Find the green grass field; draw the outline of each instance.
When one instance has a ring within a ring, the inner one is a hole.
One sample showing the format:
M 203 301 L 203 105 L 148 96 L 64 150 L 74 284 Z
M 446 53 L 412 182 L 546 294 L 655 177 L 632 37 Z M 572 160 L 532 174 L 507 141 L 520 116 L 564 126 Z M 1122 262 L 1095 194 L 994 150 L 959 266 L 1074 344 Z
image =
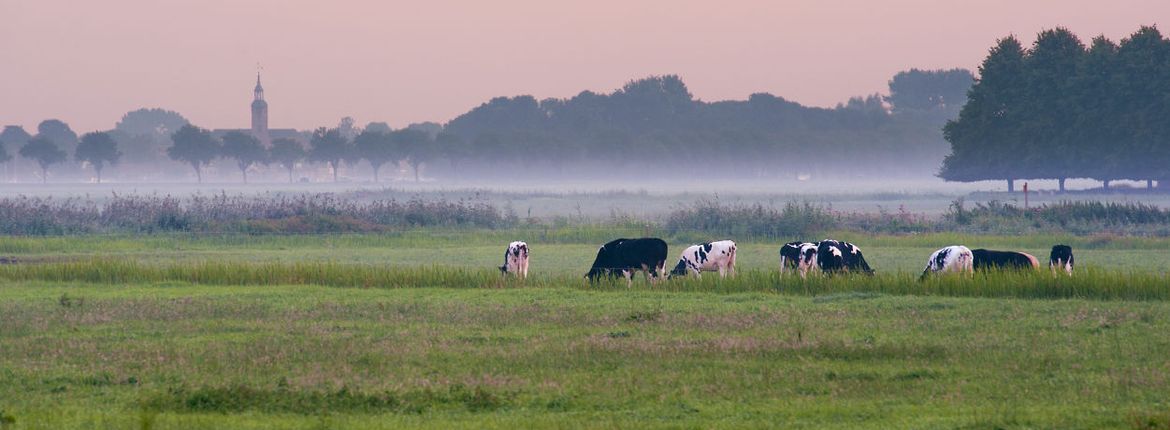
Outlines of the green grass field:
M 580 279 L 600 243 L 596 234 L 528 231 L 429 231 L 371 236 L 195 236 L 0 238 L 0 253 L 21 263 L 0 266 L 0 427 L 4 429 L 110 428 L 196 429 L 243 428 L 745 428 L 1170 428 L 1170 281 L 1170 240 L 1129 238 L 966 237 L 947 235 L 845 238 L 860 244 L 879 276 L 801 280 L 775 276 L 777 243 L 741 242 L 739 277 L 722 281 L 715 276 L 651 285 L 644 282 L 589 285 Z M 1048 243 L 1073 243 L 1080 267 L 1074 279 L 1041 274 L 997 274 L 915 281 L 931 250 L 952 243 L 1031 251 L 1045 259 Z M 532 278 L 525 282 L 503 280 L 494 272 L 508 239 L 527 239 L 532 247 Z M 671 242 L 672 256 L 684 245 Z

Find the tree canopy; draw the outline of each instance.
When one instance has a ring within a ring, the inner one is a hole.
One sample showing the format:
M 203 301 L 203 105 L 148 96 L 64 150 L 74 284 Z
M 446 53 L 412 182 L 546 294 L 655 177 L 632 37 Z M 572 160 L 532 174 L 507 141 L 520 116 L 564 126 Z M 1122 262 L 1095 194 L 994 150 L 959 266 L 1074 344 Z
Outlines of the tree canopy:
M 221 155 L 224 157 L 234 159 L 242 175 L 243 182 L 247 184 L 247 170 L 257 164 L 266 164 L 268 159 L 268 153 L 261 142 L 255 137 L 250 134 L 238 131 L 231 131 L 221 136 L 222 146 Z
M 59 147 L 55 142 L 46 137 L 37 136 L 31 139 L 19 150 L 19 154 L 23 157 L 31 159 L 37 162 L 41 169 L 43 183 L 47 182 L 47 175 L 48 169 L 51 165 L 61 163 L 67 159 L 66 152 Z
M 313 161 L 324 162 L 330 165 L 332 172 L 334 182 L 338 181 L 338 170 L 340 162 L 344 159 L 351 156 L 351 146 L 349 140 L 342 135 L 342 131 L 338 128 L 330 128 L 321 127 L 315 130 L 310 141 L 309 159 Z M 349 122 L 352 126 L 352 119 L 349 119 Z M 346 122 L 347 121 L 343 121 L 343 126 Z
M 117 148 L 117 144 L 113 138 L 107 133 L 103 132 L 91 132 L 82 136 L 76 150 L 75 155 L 76 160 L 80 162 L 88 162 L 94 169 L 97 175 L 97 182 L 101 182 L 103 168 L 108 164 L 116 164 L 122 155 Z
M 293 174 L 296 164 L 304 160 L 306 156 L 306 152 L 301 143 L 295 140 L 286 138 L 277 138 L 272 143 L 272 147 L 269 151 L 270 159 L 282 165 L 288 172 L 289 178 L 289 182 L 293 183 Z
M 1015 179 L 1058 179 L 1062 191 L 1067 178 L 1090 178 L 1105 181 L 1120 179 L 1162 181 L 1170 177 L 1170 97 L 1170 42 L 1153 27 L 1143 27 L 1117 45 L 1103 37 L 1094 38 L 1088 47 L 1068 29 L 1060 28 L 1042 31 L 1028 50 L 1014 36 L 999 40 L 980 66 L 980 74 L 957 118 L 946 125 L 944 135 L 953 152 L 945 158 L 938 176 L 950 181 L 1007 180 L 1011 191 Z
M 202 183 L 202 168 L 220 155 L 221 148 L 219 143 L 208 130 L 187 123 L 172 135 L 173 145 L 167 150 L 168 156 L 175 160 L 190 164 L 195 171 L 198 182 Z

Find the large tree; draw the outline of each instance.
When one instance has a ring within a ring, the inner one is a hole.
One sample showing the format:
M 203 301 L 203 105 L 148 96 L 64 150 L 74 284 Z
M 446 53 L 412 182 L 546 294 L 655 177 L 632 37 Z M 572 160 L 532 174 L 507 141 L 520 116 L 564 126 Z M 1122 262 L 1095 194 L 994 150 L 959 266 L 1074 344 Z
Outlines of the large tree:
M 1085 158 L 1090 155 L 1080 150 L 1075 132 L 1079 107 L 1070 101 L 1078 91 L 1076 70 L 1084 62 L 1085 48 L 1082 42 L 1069 30 L 1061 28 L 1041 32 L 1025 58 L 1023 82 L 1024 93 L 1020 115 L 1020 138 L 1025 145 L 1017 149 L 1016 157 L 1022 160 L 1030 178 L 1058 178 L 1060 191 L 1064 191 L 1065 179 L 1083 174 Z
M 442 157 L 448 160 L 451 170 L 451 174 L 458 175 L 458 163 L 472 156 L 472 149 L 468 141 L 461 136 L 455 133 L 444 131 L 436 134 L 435 141 L 436 149 Z
M 354 151 L 361 158 L 366 160 L 370 164 L 373 171 L 374 182 L 379 182 L 379 170 L 384 164 L 397 162 L 399 159 L 403 158 L 401 153 L 398 149 L 395 141 L 389 134 L 378 131 L 372 131 L 368 128 L 354 139 Z
M 349 141 L 342 134 L 338 128 L 329 129 L 324 127 L 321 127 L 314 131 L 310 142 L 309 159 L 313 161 L 327 163 L 331 168 L 334 182 L 338 181 L 338 171 L 341 161 L 351 156 L 351 146 Z
M 36 161 L 41 169 L 42 183 L 47 183 L 47 173 L 48 169 L 51 165 L 63 162 L 67 159 L 66 153 L 58 145 L 48 138 L 38 136 L 31 139 L 22 147 L 19 152 L 22 157 L 31 159 Z
M 75 159 L 80 162 L 87 162 L 95 169 L 98 184 L 102 179 L 103 168 L 108 164 L 112 165 L 117 163 L 123 154 L 118 150 L 116 141 L 106 132 L 91 132 L 82 136 L 75 152 Z
M 415 182 L 419 182 L 420 178 L 419 168 L 422 164 L 430 161 L 437 156 L 437 152 L 435 146 L 424 131 L 408 128 L 395 131 L 391 136 L 396 145 L 406 157 L 408 162 L 412 167 L 414 172 Z
M 238 131 L 231 131 L 221 136 L 222 146 L 221 156 L 234 159 L 242 175 L 243 182 L 247 184 L 247 170 L 257 164 L 265 164 L 268 160 L 268 154 L 263 145 L 259 140 L 250 134 L 245 133 Z
M 968 93 L 968 100 L 961 110 L 958 119 L 948 122 L 944 129 L 944 138 L 951 144 L 952 153 L 945 158 L 939 176 L 946 180 L 963 182 L 998 179 L 1006 179 L 1009 191 L 1014 191 L 1014 179 L 1025 176 L 1022 162 L 1018 158 L 1022 143 L 1019 133 L 1019 127 L 1023 106 L 1023 78 L 1025 50 L 1015 37 L 1009 36 L 998 41 L 980 67 L 980 77 Z
M 49 139 L 56 144 L 62 149 L 72 153 L 78 143 L 78 135 L 71 129 L 69 125 L 62 121 L 57 119 L 49 119 L 41 122 L 38 126 L 38 131 L 37 136 Z
M 202 183 L 202 168 L 220 155 L 221 147 L 217 141 L 208 130 L 187 123 L 172 135 L 173 144 L 167 151 L 168 156 L 173 159 L 191 165 L 197 175 L 198 182 Z
M 293 174 L 296 164 L 304 160 L 307 154 L 301 143 L 295 140 L 287 138 L 278 138 L 273 141 L 272 147 L 269 151 L 270 159 L 279 163 L 288 171 L 289 178 L 289 182 L 293 183 Z

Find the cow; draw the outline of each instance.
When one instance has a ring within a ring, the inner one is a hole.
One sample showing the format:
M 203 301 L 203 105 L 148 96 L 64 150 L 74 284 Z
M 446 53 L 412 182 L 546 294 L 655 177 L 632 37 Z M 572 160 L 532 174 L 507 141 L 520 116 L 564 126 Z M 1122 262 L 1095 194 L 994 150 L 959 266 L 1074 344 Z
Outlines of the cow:
M 784 244 L 779 251 L 780 273 L 782 277 L 786 270 L 791 269 L 800 270 L 802 261 L 803 251 L 805 247 L 811 246 L 813 248 L 812 257 L 815 265 L 815 253 L 816 243 L 798 241 L 794 241 Z
M 697 277 L 701 277 L 701 271 L 718 271 L 721 278 L 729 273 L 733 275 L 736 259 L 736 243 L 730 240 L 717 241 L 690 246 L 683 251 L 677 264 L 671 272 L 668 278 L 675 276 L 683 276 L 687 274 L 688 270 Z
M 862 255 L 860 248 L 848 242 L 827 239 L 820 242 L 817 247 L 816 262 L 820 269 L 827 274 L 856 271 L 869 275 L 874 273 Z
M 1003 270 L 1010 270 L 1031 268 L 1032 269 L 1039 269 L 1039 263 L 1036 257 L 1023 252 L 1009 251 L 999 251 L 983 249 L 972 249 L 973 263 L 973 267 L 976 272 L 990 269 Z
M 653 281 L 665 275 L 665 266 L 668 250 L 666 242 L 658 238 L 645 238 L 631 239 L 621 238 L 609 242 L 600 247 L 591 268 L 585 277 L 592 282 L 603 276 L 616 277 L 619 273 L 627 278 L 628 285 L 632 285 L 633 272 L 641 270 L 646 272 L 647 279 Z
M 1071 247 L 1067 245 L 1056 245 L 1052 247 L 1050 255 L 1050 269 L 1055 274 L 1058 268 L 1062 268 L 1071 277 L 1074 263 L 1074 258 Z
M 942 248 L 932 253 L 927 262 L 926 267 L 919 280 L 925 279 L 929 274 L 950 272 L 959 273 L 973 273 L 973 257 L 972 252 L 969 248 L 959 245 L 955 245 Z
M 793 269 L 797 270 L 801 277 L 805 278 L 809 269 L 817 266 L 817 253 L 818 243 L 795 241 L 783 245 L 780 249 L 780 273 L 782 277 L 786 269 Z
M 515 241 L 510 243 L 506 249 L 504 256 L 504 264 L 498 268 L 503 274 L 511 273 L 523 279 L 527 277 L 528 267 L 528 245 L 522 241 Z

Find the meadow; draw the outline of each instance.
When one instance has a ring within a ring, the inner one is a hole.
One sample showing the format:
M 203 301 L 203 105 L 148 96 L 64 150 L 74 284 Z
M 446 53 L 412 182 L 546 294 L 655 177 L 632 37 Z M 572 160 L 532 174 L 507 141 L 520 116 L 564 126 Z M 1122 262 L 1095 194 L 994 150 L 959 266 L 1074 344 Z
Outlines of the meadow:
M 502 229 L 421 228 L 375 234 L 276 235 L 206 234 L 98 235 L 0 238 L 0 255 L 16 264 L 0 264 L 0 429 L 432 428 L 1118 428 L 1170 428 L 1170 338 L 1169 238 L 1051 235 L 995 236 L 940 233 L 905 236 L 839 232 L 826 234 L 859 243 L 878 275 L 801 279 L 776 273 L 778 240 L 741 239 L 737 277 L 681 279 L 651 284 L 644 281 L 589 284 L 581 279 L 600 243 L 615 236 L 664 235 L 675 255 L 690 237 L 673 237 L 652 226 L 586 226 L 539 226 Z M 1078 263 L 1076 276 L 1000 273 L 916 280 L 930 252 L 949 243 L 1031 251 L 1043 257 L 1056 241 L 1074 245 Z M 526 281 L 504 278 L 497 271 L 506 242 L 524 238 L 532 246 L 532 276 Z

